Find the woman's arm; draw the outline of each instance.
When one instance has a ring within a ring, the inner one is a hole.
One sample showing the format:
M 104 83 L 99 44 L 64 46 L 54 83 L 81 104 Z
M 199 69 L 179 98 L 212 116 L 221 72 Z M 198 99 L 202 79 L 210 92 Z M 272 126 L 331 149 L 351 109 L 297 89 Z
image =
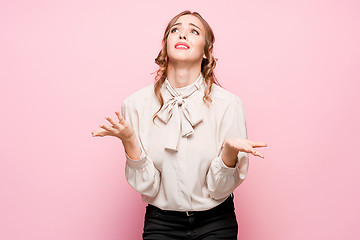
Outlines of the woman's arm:
M 122 105 L 122 114 L 118 111 L 115 112 L 118 118 L 118 122 L 108 117 L 105 118 L 110 122 L 112 126 L 104 125 L 100 125 L 101 129 L 94 130 L 92 133 L 93 136 L 114 136 L 122 140 L 126 157 L 126 161 L 125 174 L 128 182 L 135 190 L 144 195 L 149 197 L 153 197 L 158 193 L 160 184 L 160 174 L 158 170 L 142 149 L 138 138 L 139 130 L 139 123 L 138 119 L 140 119 L 137 111 L 129 100 L 125 99 Z
M 221 122 L 220 131 L 220 140 L 222 143 L 219 155 L 213 159 L 206 177 L 206 185 L 211 196 L 215 199 L 220 199 L 225 198 L 234 191 L 236 187 L 240 185 L 244 180 L 247 174 L 249 160 L 248 153 L 251 153 L 257 156 L 264 157 L 261 153 L 255 151 L 253 147 L 267 145 L 264 143 L 256 143 L 247 139 L 247 133 L 245 115 L 243 105 L 241 99 L 237 98 L 234 102 L 230 104 L 226 110 Z

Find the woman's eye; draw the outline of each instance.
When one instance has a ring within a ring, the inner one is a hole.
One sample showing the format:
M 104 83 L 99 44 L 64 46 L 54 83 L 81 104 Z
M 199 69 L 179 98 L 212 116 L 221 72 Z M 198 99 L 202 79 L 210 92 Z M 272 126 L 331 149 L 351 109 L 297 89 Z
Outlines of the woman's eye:
M 196 34 L 199 35 L 199 32 L 197 30 L 193 29 L 191 32 Z M 173 33 L 179 30 L 177 29 L 179 28 L 174 28 L 169 32 Z
M 192 33 L 193 32 L 194 32 L 198 35 L 199 34 L 197 30 L 193 29 Z

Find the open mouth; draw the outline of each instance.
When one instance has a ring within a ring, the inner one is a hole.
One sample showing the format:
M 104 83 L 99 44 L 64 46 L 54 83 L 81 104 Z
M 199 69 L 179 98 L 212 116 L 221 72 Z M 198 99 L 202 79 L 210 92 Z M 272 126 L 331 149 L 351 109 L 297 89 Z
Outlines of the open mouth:
M 176 49 L 186 50 L 190 48 L 188 44 L 180 42 L 178 43 L 176 43 L 175 46 Z

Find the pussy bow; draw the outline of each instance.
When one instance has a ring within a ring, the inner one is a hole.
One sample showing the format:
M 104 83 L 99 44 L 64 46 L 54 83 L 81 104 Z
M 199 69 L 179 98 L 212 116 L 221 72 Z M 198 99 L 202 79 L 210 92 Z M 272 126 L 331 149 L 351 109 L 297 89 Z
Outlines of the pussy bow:
M 165 148 L 173 150 L 178 152 L 178 145 L 180 140 L 180 136 L 187 137 L 191 135 L 194 131 L 193 127 L 202 121 L 203 119 L 201 112 L 197 106 L 191 101 L 188 98 L 196 92 L 200 88 L 202 81 L 202 76 L 201 73 L 198 79 L 192 87 L 190 87 L 181 97 L 171 85 L 167 79 L 165 81 L 167 91 L 170 93 L 171 97 L 163 106 L 157 115 L 160 120 L 167 124 L 165 144 Z

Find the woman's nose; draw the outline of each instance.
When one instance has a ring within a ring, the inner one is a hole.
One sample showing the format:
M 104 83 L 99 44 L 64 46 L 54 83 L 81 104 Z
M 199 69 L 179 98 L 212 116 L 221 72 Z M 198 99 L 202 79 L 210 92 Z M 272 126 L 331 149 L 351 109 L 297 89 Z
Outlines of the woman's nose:
M 180 32 L 180 36 L 179 34 L 181 40 L 183 38 L 186 39 L 186 37 L 184 33 Z

